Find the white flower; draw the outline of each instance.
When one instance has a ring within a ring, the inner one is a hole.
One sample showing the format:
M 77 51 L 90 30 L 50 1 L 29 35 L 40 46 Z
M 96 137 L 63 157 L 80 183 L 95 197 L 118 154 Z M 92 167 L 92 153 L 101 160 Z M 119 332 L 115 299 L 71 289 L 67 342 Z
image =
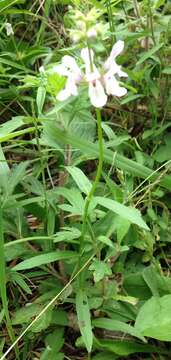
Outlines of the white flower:
M 11 24 L 7 22 L 5 25 L 5 27 L 7 35 L 8 36 L 14 35 L 14 32 Z
M 44 66 L 40 66 L 39 71 L 41 73 L 45 73 L 45 69 Z
M 94 53 L 93 51 L 88 49 L 89 48 L 83 48 L 81 52 L 81 57 L 85 63 L 86 73 L 86 79 L 89 85 L 89 94 L 90 100 L 93 106 L 98 107 L 102 107 L 106 104 L 107 100 L 107 96 L 105 93 L 104 88 L 100 80 L 101 79 L 101 75 L 96 66 L 94 63 Z
M 65 55 L 62 60 L 62 64 L 55 66 L 53 70 L 59 74 L 63 76 L 67 77 L 65 88 L 58 93 L 57 98 L 60 102 L 65 100 L 72 95 L 77 97 L 78 93 L 77 84 L 81 81 L 82 77 L 82 73 L 75 60 L 72 56 Z
M 120 40 L 113 46 L 110 54 L 108 58 L 104 64 L 101 73 L 98 69 L 94 62 L 94 53 L 92 49 L 85 48 L 81 50 L 81 57 L 85 64 L 85 79 L 88 84 L 88 92 L 91 102 L 93 106 L 99 108 L 104 106 L 107 102 L 107 95 L 111 95 L 119 97 L 123 96 L 128 92 L 124 87 L 120 86 L 119 82 L 116 77 L 127 77 L 127 74 L 121 70 L 121 66 L 118 65 L 115 60 L 117 56 L 121 53 L 124 47 L 124 42 Z M 61 75 L 67 77 L 65 87 L 57 96 L 58 100 L 62 101 L 73 95 L 75 96 L 78 95 L 78 90 L 77 86 L 83 77 L 82 73 L 76 62 L 74 58 L 70 56 L 64 56 L 62 60 L 62 64 L 54 67 L 54 71 L 58 72 Z
M 103 107 L 107 102 L 107 95 L 105 93 L 104 88 L 100 80 L 96 80 L 89 83 L 89 94 L 90 100 L 93 106 L 99 108 Z

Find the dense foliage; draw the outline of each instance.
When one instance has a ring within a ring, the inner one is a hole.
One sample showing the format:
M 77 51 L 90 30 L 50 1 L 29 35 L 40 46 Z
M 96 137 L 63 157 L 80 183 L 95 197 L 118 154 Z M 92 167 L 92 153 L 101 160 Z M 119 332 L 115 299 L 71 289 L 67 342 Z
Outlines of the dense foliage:
M 170 91 L 171 57 L 171 0 L 34 0 L 0 0 L 0 208 L 0 324 L 0 359 L 41 360 L 76 360 L 153 359 L 164 360 L 170 358 L 171 324 L 171 282 L 170 271 L 171 253 L 170 249 L 171 233 L 170 211 L 171 207 L 171 150 L 171 95 Z M 116 74 L 121 74 L 121 68 L 129 77 L 116 79 L 117 90 L 115 95 L 108 91 L 105 74 L 99 75 L 100 68 L 105 72 L 105 62 L 118 39 L 124 41 L 124 50 L 118 54 Z M 80 74 L 87 72 L 79 86 L 73 73 L 66 76 L 53 69 L 60 69 L 65 55 L 73 57 L 80 68 Z M 104 102 L 101 106 L 93 107 L 92 91 L 98 83 Z M 86 62 L 80 50 L 89 46 L 90 64 Z M 89 65 L 98 78 L 92 81 L 87 70 Z M 60 101 L 61 91 L 66 88 L 70 94 Z M 124 96 L 119 96 L 119 90 L 124 87 Z M 91 60 L 91 50 L 97 55 Z M 109 96 L 104 98 L 103 87 Z M 70 82 L 67 89 L 68 77 Z

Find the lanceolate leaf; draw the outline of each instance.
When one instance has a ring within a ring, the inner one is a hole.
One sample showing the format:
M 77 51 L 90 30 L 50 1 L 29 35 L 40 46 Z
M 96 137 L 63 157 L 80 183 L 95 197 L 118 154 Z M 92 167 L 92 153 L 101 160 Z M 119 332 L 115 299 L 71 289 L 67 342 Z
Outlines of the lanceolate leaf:
M 126 333 L 124 334 L 129 334 L 136 337 L 142 339 L 140 340 L 145 340 L 138 329 L 137 330 L 132 326 L 120 321 L 115 320 L 106 318 L 101 318 L 97 319 L 92 321 L 94 322 L 92 322 L 95 327 L 102 328 L 107 330 L 116 331 L 120 331 Z
M 56 126 L 51 122 L 45 125 L 44 132 L 45 132 L 45 136 L 49 141 L 53 139 L 53 146 L 56 142 L 57 149 L 59 147 L 57 142 L 59 141 L 65 144 L 70 144 L 74 147 L 80 150 L 82 153 L 92 157 L 98 158 L 99 151 L 98 149 L 98 145 L 84 139 L 76 136 L 66 131 L 63 131 Z M 111 165 L 114 161 L 115 166 L 133 175 L 133 176 L 137 176 L 143 179 L 150 178 L 147 180 L 153 181 L 157 179 L 160 175 L 160 173 L 155 172 L 147 167 L 142 165 L 119 154 L 115 153 L 108 149 L 104 149 L 104 161 Z M 160 179 L 160 185 L 171 191 L 171 176 L 166 175 Z
M 47 264 L 48 264 L 55 261 L 67 259 L 72 259 L 77 257 L 77 255 L 75 252 L 71 251 L 63 251 L 55 250 L 57 251 L 46 253 L 47 254 L 37 255 L 35 256 L 23 261 L 17 265 L 13 267 L 13 270 L 17 271 L 21 270 L 32 269 L 32 268 Z
M 88 194 L 90 191 L 92 186 L 91 183 L 84 173 L 79 168 L 72 166 L 65 167 L 73 178 L 76 183 L 81 191 L 86 194 Z
M 91 352 L 93 341 L 93 336 L 91 324 L 91 320 L 90 313 L 87 296 L 85 292 L 81 289 L 80 288 L 77 292 L 76 297 L 76 306 L 78 321 L 80 329 L 81 334 L 87 350 L 89 354 Z
M 120 203 L 110 199 L 101 197 L 97 197 L 95 198 L 99 204 L 112 211 L 118 214 L 119 215 L 132 223 L 137 225 L 142 228 L 146 230 L 149 230 L 148 226 L 146 224 L 142 218 L 141 215 L 141 213 L 136 209 L 135 208 L 126 206 Z

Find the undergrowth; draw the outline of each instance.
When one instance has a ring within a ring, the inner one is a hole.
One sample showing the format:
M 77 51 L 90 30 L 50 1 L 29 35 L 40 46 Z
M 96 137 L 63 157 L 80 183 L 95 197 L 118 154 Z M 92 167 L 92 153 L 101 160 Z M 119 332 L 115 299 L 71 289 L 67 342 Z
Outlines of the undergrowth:
M 0 314 L 0 359 L 41 360 L 83 360 L 146 359 L 165 360 L 170 358 L 171 324 L 171 282 L 170 271 L 171 253 L 170 249 L 171 233 L 170 211 L 171 207 L 171 151 L 171 95 L 170 91 L 171 57 L 171 5 L 169 0 L 88 0 L 84 1 L 76 0 L 0 0 L 0 193 L 0 293 L 1 297 Z

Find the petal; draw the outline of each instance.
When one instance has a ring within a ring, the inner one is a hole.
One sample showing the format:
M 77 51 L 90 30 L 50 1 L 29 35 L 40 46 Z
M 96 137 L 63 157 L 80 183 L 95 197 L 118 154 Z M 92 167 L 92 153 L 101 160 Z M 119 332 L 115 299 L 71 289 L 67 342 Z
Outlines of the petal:
M 98 80 L 96 80 L 94 84 L 92 83 L 89 84 L 89 94 L 90 100 L 93 106 L 97 108 L 101 108 L 102 107 L 106 104 L 107 100 L 107 96 L 104 91 L 104 89 L 100 81 Z
M 81 76 L 81 71 L 75 60 L 72 56 L 66 55 L 62 58 L 62 64 L 78 77 Z
M 116 42 L 113 46 L 110 54 L 104 65 L 105 70 L 106 69 L 109 69 L 112 65 L 113 62 L 118 55 L 123 51 L 124 47 L 124 41 L 120 40 Z
M 120 65 L 119 68 L 117 72 L 118 76 L 121 77 L 128 77 L 128 74 L 122 71 Z
M 118 73 L 119 69 L 120 69 L 119 65 L 116 64 L 115 60 L 111 59 L 110 62 L 108 58 L 108 63 L 106 67 L 106 65 L 107 61 L 104 65 L 105 70 L 107 70 L 107 75 L 108 73 L 111 77 L 112 76 Z
M 85 64 L 89 64 L 90 66 L 90 56 L 92 61 L 94 60 L 94 52 L 91 48 L 90 51 L 87 46 L 87 48 L 83 48 L 81 51 L 81 57 L 85 63 Z
M 45 73 L 45 69 L 43 65 L 41 67 L 40 65 L 39 72 L 41 73 Z
M 100 79 L 101 76 L 97 68 L 95 67 L 93 72 L 86 72 L 86 79 L 88 82 L 92 82 L 96 80 Z
M 83 48 L 81 52 L 81 56 L 85 64 L 86 70 L 85 68 L 86 74 L 86 80 L 89 82 L 91 82 L 100 78 L 101 76 L 96 66 L 93 61 L 94 59 L 94 53 L 92 49 L 91 48 L 90 52 L 88 48 Z M 91 59 L 92 63 L 91 65 L 90 59 L 90 55 L 91 53 Z M 93 72 L 92 70 L 93 67 Z
M 117 88 L 116 86 L 115 93 L 114 95 L 120 97 L 121 97 L 127 94 L 127 89 L 123 87 L 119 86 Z
M 111 51 L 110 56 L 115 59 L 123 50 L 124 48 L 124 41 L 120 40 L 118 40 L 113 46 Z
M 104 80 L 106 92 L 109 95 L 117 96 L 119 97 L 123 96 L 127 93 L 127 89 L 124 89 L 126 88 L 120 86 L 118 81 L 116 80 L 114 76 L 109 77 L 105 76 L 104 75 Z
M 78 91 L 75 81 L 74 77 L 70 76 L 72 77 L 69 77 L 66 83 L 66 88 L 67 88 L 71 95 L 76 96 L 78 95 Z
M 63 101 L 70 97 L 71 95 L 76 96 L 78 95 L 78 92 L 77 87 L 74 80 L 72 76 L 68 77 L 68 78 L 66 82 L 65 88 L 58 93 L 56 98 L 60 101 Z
M 93 64 L 94 57 L 94 53 L 92 49 L 89 50 L 88 48 L 83 48 L 81 51 L 81 57 L 83 60 L 85 64 L 86 69 L 86 73 L 88 73 L 92 72 L 91 65 L 91 61 L 93 66 L 93 71 L 96 68 L 94 62 Z
M 60 91 L 57 95 L 57 97 L 56 95 L 57 100 L 62 101 L 66 100 L 67 98 L 71 96 L 71 95 L 67 88 L 65 88 L 65 89 Z
M 58 64 L 60 65 L 57 65 L 53 67 L 53 71 L 58 73 L 58 74 L 62 76 L 67 76 L 67 78 L 70 74 L 69 70 L 63 65 L 62 64 Z

